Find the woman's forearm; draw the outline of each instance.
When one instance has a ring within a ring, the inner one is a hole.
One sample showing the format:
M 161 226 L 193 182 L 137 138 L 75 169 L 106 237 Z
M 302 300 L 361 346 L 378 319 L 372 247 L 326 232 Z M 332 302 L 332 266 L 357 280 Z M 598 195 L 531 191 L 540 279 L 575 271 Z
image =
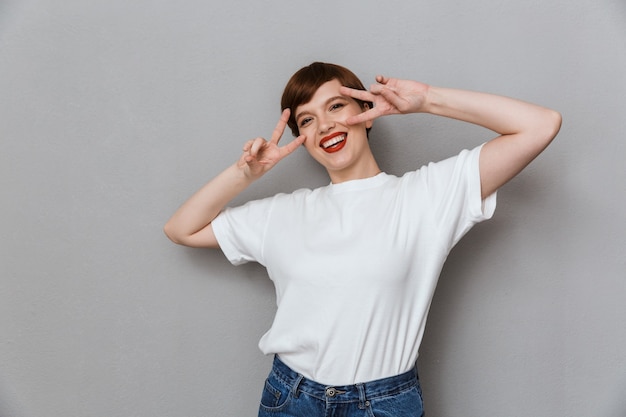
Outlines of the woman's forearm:
M 198 246 L 213 247 L 217 245 L 211 230 L 205 230 L 226 205 L 230 201 L 251 184 L 253 180 L 247 177 L 244 172 L 237 164 L 233 164 L 201 188 L 178 209 L 164 226 L 164 232 L 173 242 L 189 246 Z
M 225 170 L 198 191 L 178 209 L 166 224 L 164 230 L 167 236 L 176 243 L 194 247 L 210 247 L 217 248 L 218 244 L 212 229 L 211 223 L 225 206 L 230 201 L 257 179 L 260 178 L 280 161 L 296 150 L 306 140 L 303 135 L 282 146 L 278 145 L 290 116 L 290 109 L 285 109 L 268 142 L 260 136 L 245 143 L 243 153 L 237 162 Z
M 430 87 L 426 107 L 426 112 L 467 122 L 482 126 L 502 135 L 511 135 L 524 132 L 554 130 L 554 111 L 540 106 L 512 98 L 485 93 L 436 87 Z

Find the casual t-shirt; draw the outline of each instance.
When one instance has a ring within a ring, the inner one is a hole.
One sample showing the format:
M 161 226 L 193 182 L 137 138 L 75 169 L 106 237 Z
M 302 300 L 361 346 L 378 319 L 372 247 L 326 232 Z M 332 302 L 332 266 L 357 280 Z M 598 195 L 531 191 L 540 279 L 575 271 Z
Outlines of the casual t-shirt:
M 427 315 L 441 269 L 450 250 L 473 225 L 492 216 L 496 201 L 495 194 L 482 201 L 478 160 L 481 146 L 440 162 L 433 163 L 399 177 L 383 173 L 369 178 L 334 184 L 312 190 L 304 189 L 251 202 L 239 207 L 225 209 L 211 224 L 223 253 L 234 265 L 255 261 L 265 266 L 276 288 L 277 310 L 272 326 L 260 340 L 259 347 L 266 354 L 278 354 L 283 362 L 309 379 L 328 385 L 348 385 L 400 374 L 414 367 L 423 334 Z

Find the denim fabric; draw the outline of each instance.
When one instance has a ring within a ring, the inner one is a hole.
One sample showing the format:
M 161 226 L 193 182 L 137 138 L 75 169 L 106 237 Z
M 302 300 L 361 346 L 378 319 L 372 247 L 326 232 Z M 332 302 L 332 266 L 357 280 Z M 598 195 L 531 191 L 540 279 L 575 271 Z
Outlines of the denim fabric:
M 275 356 L 273 367 L 265 383 L 258 415 L 260 417 L 418 417 L 424 416 L 421 390 L 416 369 L 397 376 L 359 384 L 344 386 L 326 386 L 307 379 L 292 370 Z

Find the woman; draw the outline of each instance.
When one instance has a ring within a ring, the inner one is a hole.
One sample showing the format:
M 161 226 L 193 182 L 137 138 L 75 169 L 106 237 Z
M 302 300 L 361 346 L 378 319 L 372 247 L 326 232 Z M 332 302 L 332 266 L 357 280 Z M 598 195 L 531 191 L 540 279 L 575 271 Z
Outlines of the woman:
M 418 82 L 378 76 L 368 92 L 352 72 L 334 64 L 314 63 L 296 72 L 286 86 L 282 100 L 283 113 L 269 141 L 259 137 L 246 143 L 239 160 L 207 184 L 179 208 L 165 226 L 165 232 L 172 241 L 186 246 L 220 248 L 234 265 L 254 261 L 264 264 L 276 288 L 278 308 L 273 324 L 258 344 L 264 353 L 276 355 L 262 395 L 259 416 L 323 416 L 330 412 L 348 416 L 423 416 L 422 398 L 415 365 L 428 311 L 441 268 L 450 250 L 473 225 L 492 216 L 498 188 L 516 175 L 547 146 L 560 129 L 561 117 L 557 112 L 525 102 L 488 94 L 435 87 Z M 381 172 L 368 143 L 368 132 L 376 118 L 389 114 L 430 113 L 479 125 L 496 132 L 499 136 L 472 150 L 397 177 Z M 227 203 L 301 145 L 326 169 L 332 183 L 314 190 L 305 189 L 251 202 L 236 208 L 225 208 Z M 288 125 L 296 138 L 282 147 L 278 143 Z

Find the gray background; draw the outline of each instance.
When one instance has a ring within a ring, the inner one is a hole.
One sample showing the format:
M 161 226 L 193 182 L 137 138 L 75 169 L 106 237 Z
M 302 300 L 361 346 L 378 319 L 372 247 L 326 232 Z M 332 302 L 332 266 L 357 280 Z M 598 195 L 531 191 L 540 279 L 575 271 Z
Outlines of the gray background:
M 0 329 L 0 417 L 113 416 L 255 416 L 260 389 L 271 362 L 258 351 L 256 343 L 272 321 L 275 299 L 272 285 L 259 265 L 231 267 L 219 251 L 185 249 L 171 244 L 162 233 L 163 223 L 186 197 L 236 159 L 245 140 L 270 134 L 279 116 L 279 97 L 288 78 L 297 68 L 319 59 L 351 67 L 369 86 L 377 73 L 416 79 L 436 85 L 479 90 L 514 96 L 555 108 L 564 114 L 564 126 L 554 144 L 500 193 L 495 219 L 478 226 L 453 250 L 439 283 L 419 361 L 428 416 L 624 417 L 626 384 L 625 183 L 626 5 L 622 0 L 447 1 L 253 1 L 1 0 L 0 5 L 0 228 L 1 232 Z M 491 139 L 491 131 L 424 115 L 377 120 L 371 142 L 382 168 L 397 175 Z M 237 199 L 235 203 L 301 187 L 314 187 L 329 182 L 324 173 L 301 149 Z

